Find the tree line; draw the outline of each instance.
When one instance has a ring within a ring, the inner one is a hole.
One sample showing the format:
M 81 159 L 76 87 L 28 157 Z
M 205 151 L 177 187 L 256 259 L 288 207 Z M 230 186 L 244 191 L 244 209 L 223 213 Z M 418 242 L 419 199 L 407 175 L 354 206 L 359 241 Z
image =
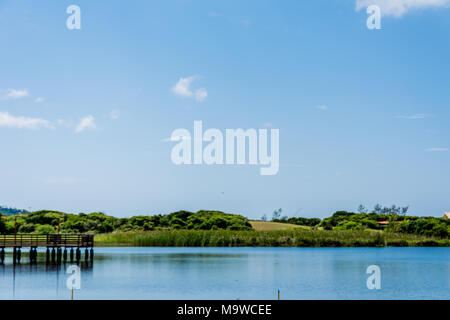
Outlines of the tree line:
M 197 230 L 214 230 L 218 229 L 235 230 L 250 230 L 251 226 L 247 218 L 240 215 L 229 214 L 218 211 L 210 211 L 202 210 L 197 212 L 179 211 L 165 215 L 139 216 L 135 216 L 128 218 L 118 218 L 99 212 L 87 214 L 83 213 L 77 214 L 71 214 L 54 211 L 43 210 L 15 216 L 0 215 L 0 234 L 13 234 L 16 227 L 16 233 L 25 233 L 52 234 L 57 233 L 59 228 L 61 233 L 107 233 L 115 231 L 141 231 L 182 229 Z
M 271 222 L 287 223 L 299 225 L 308 226 L 319 229 L 330 230 L 361 230 L 368 229 L 411 234 L 444 238 L 449 238 L 450 234 L 450 220 L 442 218 L 430 217 L 407 216 L 409 206 L 402 207 L 394 205 L 390 206 L 383 206 L 377 203 L 371 211 L 363 205 L 358 206 L 357 212 L 339 211 L 335 212 L 332 216 L 323 219 L 282 216 L 282 208 L 273 211 Z M 260 220 L 267 221 L 266 214 Z

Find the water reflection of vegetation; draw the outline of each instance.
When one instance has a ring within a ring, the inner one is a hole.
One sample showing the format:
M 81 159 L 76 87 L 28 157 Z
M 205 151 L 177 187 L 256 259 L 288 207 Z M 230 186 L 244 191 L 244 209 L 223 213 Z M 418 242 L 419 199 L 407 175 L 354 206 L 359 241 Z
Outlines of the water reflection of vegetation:
M 215 263 L 220 263 L 222 264 L 235 259 L 240 259 L 248 257 L 248 254 L 239 254 L 233 253 L 229 254 L 213 253 L 147 253 L 137 253 L 135 254 L 127 252 L 129 253 L 119 254 L 109 253 L 97 254 L 95 259 L 96 263 L 105 262 L 118 262 L 143 263 L 154 263 L 158 264 L 171 263 L 186 263 L 194 261 L 196 262 Z
M 63 263 L 59 264 L 53 263 L 45 263 L 45 261 L 39 261 L 33 264 L 27 263 L 13 264 L 11 260 L 11 262 L 5 262 L 4 264 L 0 264 L 0 268 L 4 270 L 13 270 L 13 269 L 17 272 L 28 272 L 26 273 L 35 272 L 40 272 L 44 271 L 49 272 L 62 272 L 64 273 L 68 266 L 73 265 L 78 265 L 82 271 L 92 271 L 94 264 L 90 262 L 68 263 Z

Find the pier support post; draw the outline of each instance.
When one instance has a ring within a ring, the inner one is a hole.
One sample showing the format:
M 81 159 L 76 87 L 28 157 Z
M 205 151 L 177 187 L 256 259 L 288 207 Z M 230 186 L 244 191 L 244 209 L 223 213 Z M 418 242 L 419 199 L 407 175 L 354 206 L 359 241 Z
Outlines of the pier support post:
M 52 263 L 55 263 L 55 249 L 53 246 L 51 253 L 51 259 Z
M 17 253 L 17 261 L 20 265 L 21 259 L 21 250 L 22 249 L 18 248 Z
M 81 256 L 81 252 L 80 248 L 77 248 L 76 251 L 76 259 L 77 263 L 80 262 Z
M 17 250 L 15 246 L 13 249 L 13 264 L 16 264 L 17 254 Z
M 60 264 L 61 264 L 62 252 L 61 248 L 59 247 L 57 250 L 57 263 Z
M 63 260 L 65 264 L 67 261 L 67 248 L 64 248 L 63 256 Z
M 90 258 L 92 264 L 94 260 L 94 251 L 92 247 L 90 250 Z
M 34 248 L 32 247 L 31 246 L 29 254 L 29 259 L 31 265 L 34 261 Z
M 87 247 L 85 250 L 85 262 L 88 262 L 89 260 L 89 252 Z
M 73 263 L 74 259 L 74 251 L 72 247 L 70 250 L 70 262 Z
M 50 261 L 50 251 L 48 247 L 47 246 L 46 253 L 46 263 L 48 264 Z
M 3 247 L 2 247 L 0 251 L 0 263 L 2 264 L 4 263 L 5 255 L 5 251 Z

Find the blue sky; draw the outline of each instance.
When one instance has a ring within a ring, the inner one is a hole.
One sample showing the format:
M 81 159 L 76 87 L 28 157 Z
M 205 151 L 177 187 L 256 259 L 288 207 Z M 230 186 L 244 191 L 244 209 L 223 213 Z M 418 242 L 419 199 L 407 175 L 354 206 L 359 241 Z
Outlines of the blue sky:
M 325 217 L 337 210 L 355 210 L 359 204 L 411 205 L 410 214 L 439 216 L 450 209 L 448 186 L 450 179 L 450 59 L 450 1 L 372 0 L 382 9 L 382 30 L 369 30 L 366 26 L 366 0 L 262 1 L 50 1 L 0 0 L 0 136 L 2 142 L 0 204 L 28 209 L 55 209 L 70 212 L 102 211 L 120 217 L 142 214 L 168 213 L 177 210 L 216 209 L 258 218 L 280 207 L 286 215 Z M 174 129 L 182 128 L 193 130 L 193 120 L 202 120 L 204 128 L 280 128 L 280 170 L 276 176 L 260 176 L 258 166 L 175 166 L 169 158 L 174 142 L 166 141 Z M 71 3 L 81 7 L 81 30 L 68 30 L 66 9 Z M 189 93 L 183 95 L 173 89 L 181 78 L 190 80 Z

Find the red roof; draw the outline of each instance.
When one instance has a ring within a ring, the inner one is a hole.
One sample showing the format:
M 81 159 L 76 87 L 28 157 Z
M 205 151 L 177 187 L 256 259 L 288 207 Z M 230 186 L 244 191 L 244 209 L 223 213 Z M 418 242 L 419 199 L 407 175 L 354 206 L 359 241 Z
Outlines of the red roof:
M 389 224 L 389 221 L 378 221 L 378 224 L 385 225 Z

